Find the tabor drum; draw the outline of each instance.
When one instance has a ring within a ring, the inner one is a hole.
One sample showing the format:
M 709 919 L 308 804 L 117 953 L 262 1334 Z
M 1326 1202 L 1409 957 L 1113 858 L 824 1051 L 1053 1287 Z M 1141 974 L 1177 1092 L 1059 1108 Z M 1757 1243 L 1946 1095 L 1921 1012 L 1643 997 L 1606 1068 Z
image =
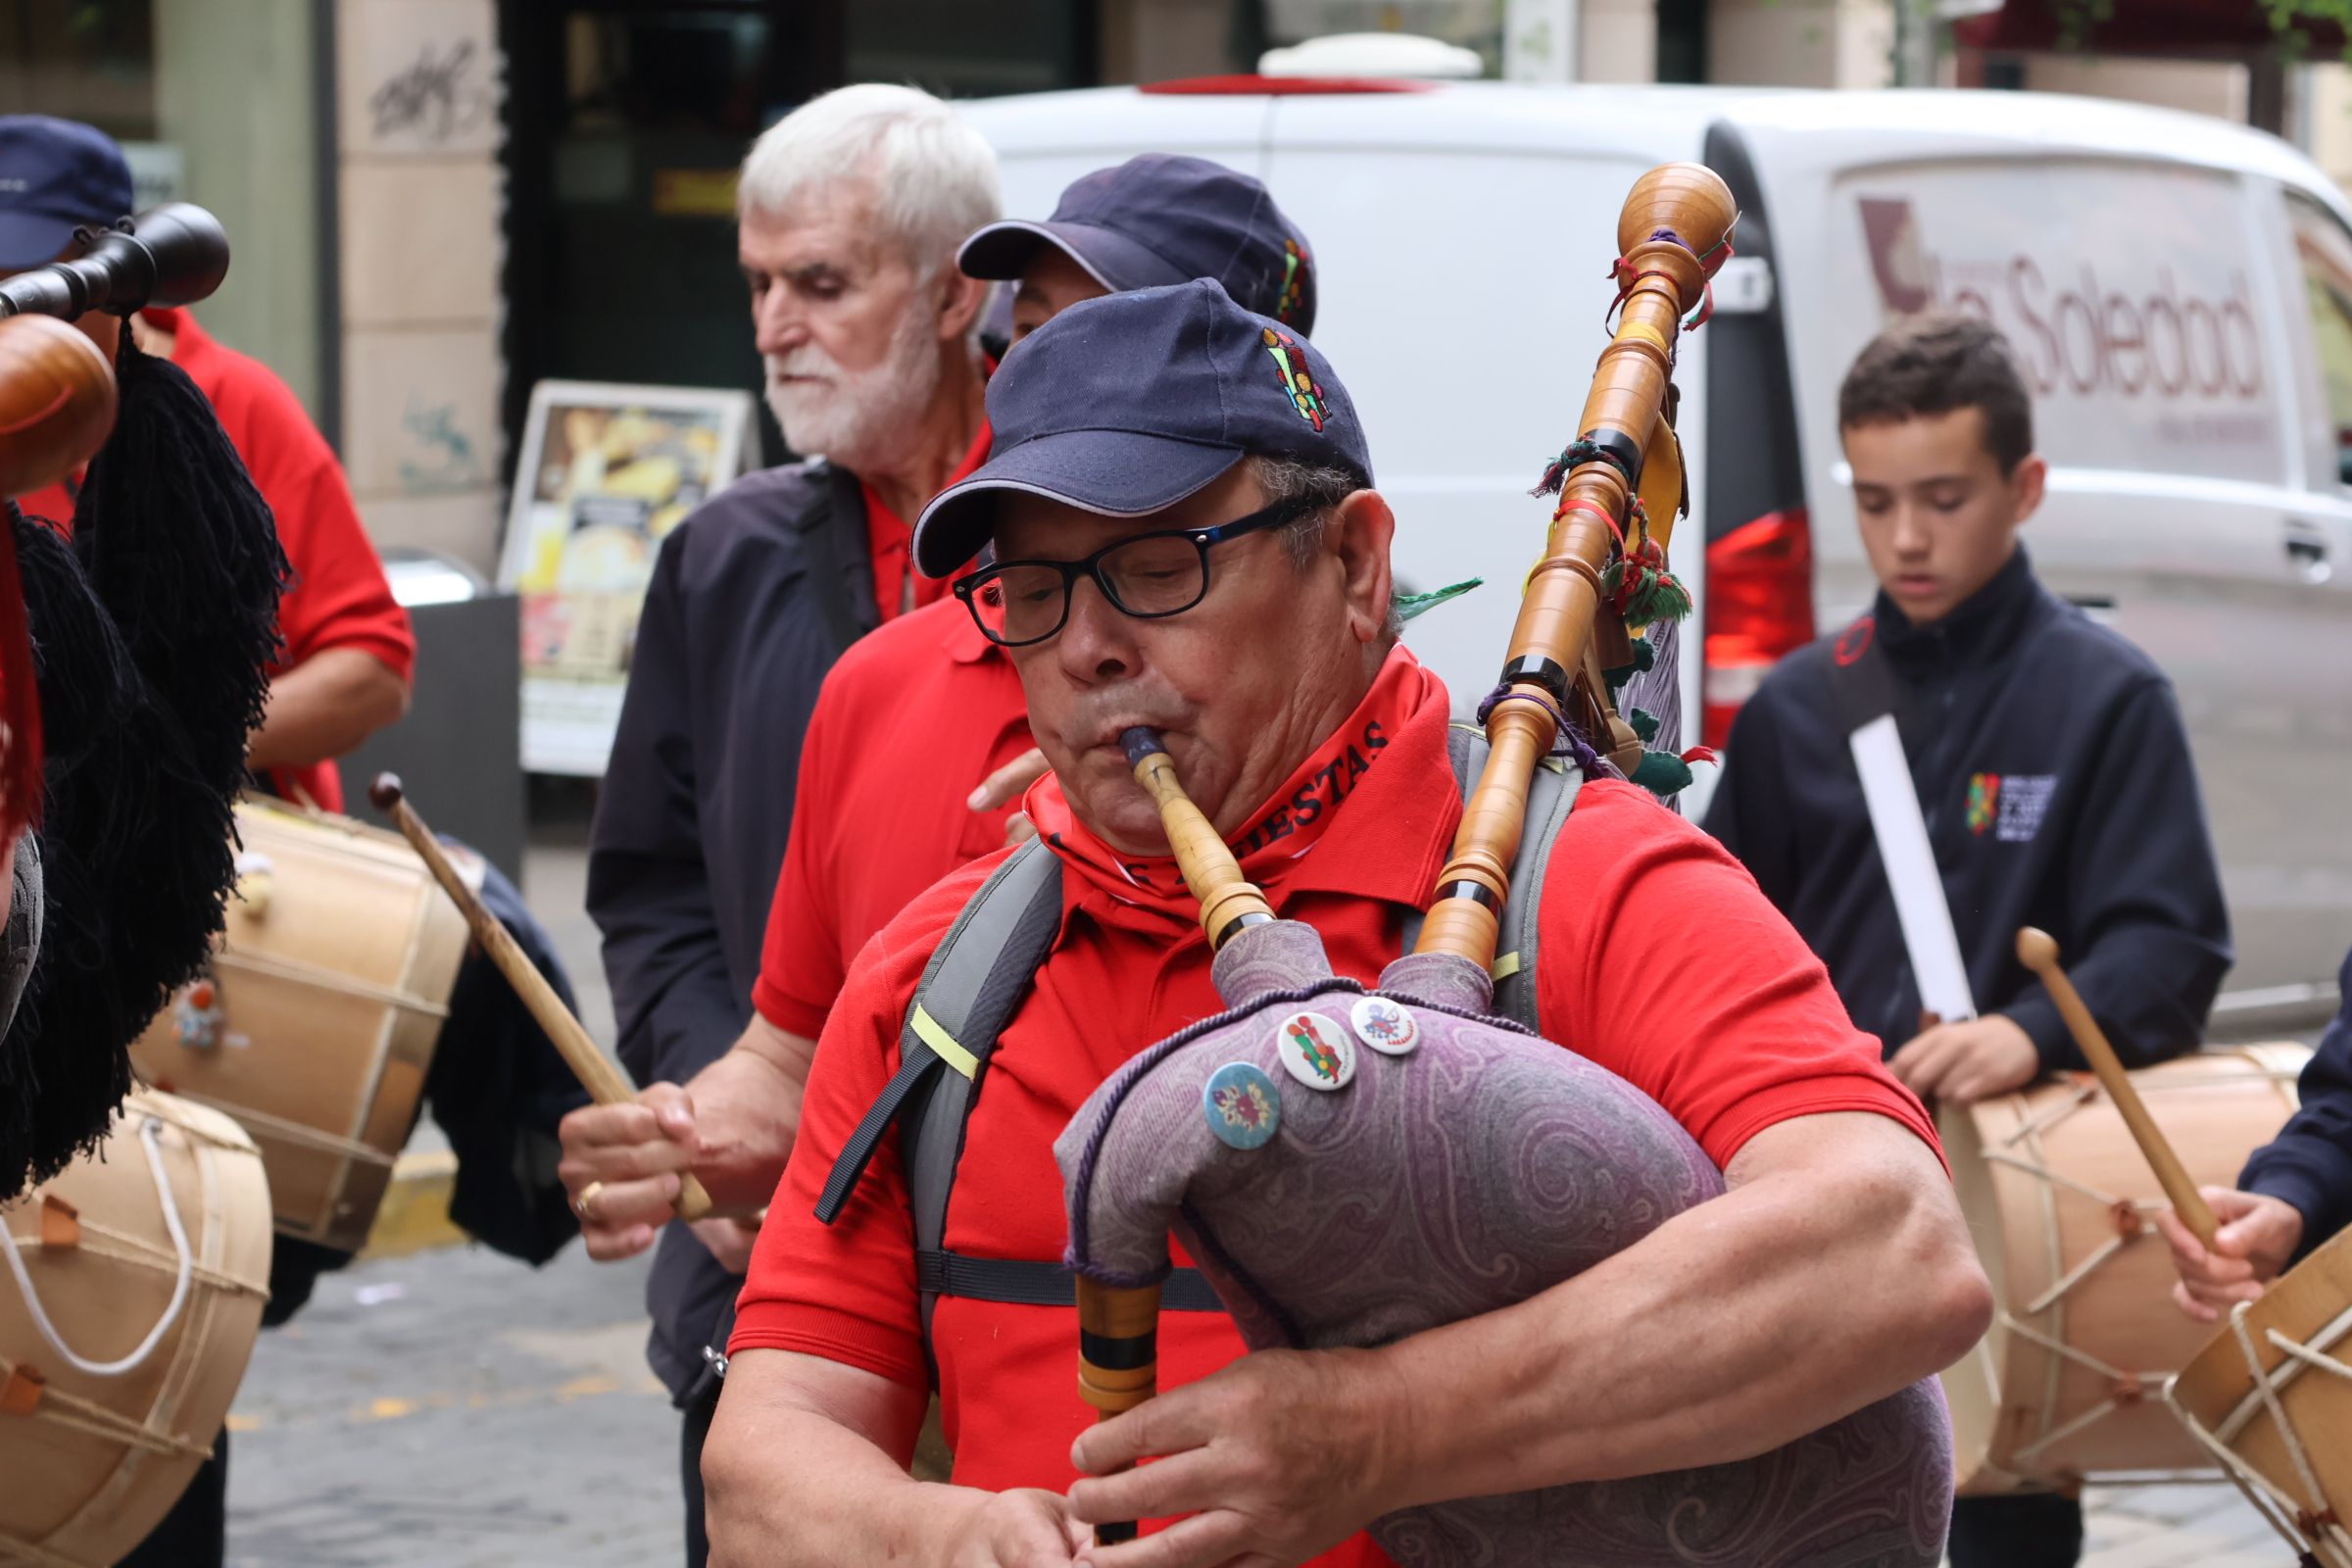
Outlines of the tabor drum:
M 52 1568 L 106 1568 L 142 1541 L 182 1494 L 220 1429 L 258 1335 L 270 1260 L 270 1198 L 254 1143 L 226 1116 L 169 1096 L 135 1089 L 97 1156 L 86 1157 L 0 1211 L 0 1563 Z
M 1995 1290 L 1995 1321 L 1973 1352 L 1942 1375 L 1951 1413 L 1959 1489 L 1964 1495 L 2072 1489 L 2087 1477 L 2212 1468 L 2213 1460 L 2156 1397 L 2168 1376 L 2186 1364 L 2211 1332 L 2174 1306 L 2172 1255 L 2149 1216 L 2168 1206 L 2151 1169 L 2097 1080 L 2083 1073 L 1940 1114 L 1940 1131 L 1981 1260 Z M 2309 1052 L 2281 1044 L 2207 1053 L 2132 1073 L 2132 1082 L 2195 1181 L 2231 1184 L 2252 1150 L 2274 1137 L 2296 1105 L 2295 1079 Z
M 250 800 L 237 806 L 241 875 L 208 977 L 184 989 L 130 1049 L 134 1066 L 154 1086 L 228 1112 L 253 1136 L 267 1164 L 278 1231 L 349 1252 L 364 1246 L 398 1154 L 409 1136 L 468 937 L 464 918 L 401 837 L 344 818 Z M 478 880 L 480 861 L 462 855 L 459 861 Z
M 2258 1300 L 2235 1307 L 2229 1325 L 2200 1350 L 2167 1389 L 2167 1397 L 2188 1433 L 2296 1549 L 2328 1568 L 2352 1568 L 2352 1230 L 2326 1243 L 2270 1287 Z

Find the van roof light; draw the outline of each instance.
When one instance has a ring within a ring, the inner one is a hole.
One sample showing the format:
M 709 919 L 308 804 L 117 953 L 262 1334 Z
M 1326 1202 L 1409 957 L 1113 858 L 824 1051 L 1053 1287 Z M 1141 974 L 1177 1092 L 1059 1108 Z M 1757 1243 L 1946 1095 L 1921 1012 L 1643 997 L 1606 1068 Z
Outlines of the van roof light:
M 1430 90 L 1430 84 L 1422 81 L 1369 77 L 1336 76 L 1284 76 L 1253 74 L 1233 74 L 1173 79 L 1141 85 L 1138 90 L 1146 94 L 1192 95 L 1291 96 L 1405 93 Z
M 1308 76 L 1361 76 L 1440 79 L 1474 79 L 1486 74 L 1484 62 L 1476 51 L 1432 36 L 1385 31 L 1353 31 L 1314 37 L 1291 46 L 1268 50 L 1258 59 L 1258 72 L 1270 75 Z

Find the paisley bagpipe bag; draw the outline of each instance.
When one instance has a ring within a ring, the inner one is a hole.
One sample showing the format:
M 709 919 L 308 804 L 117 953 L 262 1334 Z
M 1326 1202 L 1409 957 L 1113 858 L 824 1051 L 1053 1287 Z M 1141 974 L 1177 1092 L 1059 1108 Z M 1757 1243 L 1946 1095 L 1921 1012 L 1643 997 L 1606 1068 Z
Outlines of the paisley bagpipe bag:
M 1078 1275 L 1082 1396 L 1108 1417 L 1153 1393 L 1153 1330 L 1172 1234 L 1180 1237 L 1251 1348 L 1370 1347 L 1524 1300 L 1634 1244 L 1668 1219 L 1724 1192 L 1721 1173 L 1666 1111 L 1620 1078 L 1494 1015 L 1491 969 L 1533 771 L 1567 734 L 1599 737 L 1620 768 L 1641 776 L 1642 732 L 1612 711 L 1610 680 L 1638 662 L 1628 628 L 1679 610 L 1663 548 L 1682 486 L 1668 401 L 1677 333 L 1703 319 L 1703 296 L 1737 215 L 1728 188 L 1703 167 L 1671 164 L 1638 182 L 1619 220 L 1620 310 L 1573 443 L 1549 476 L 1561 493 L 1544 558 L 1531 574 L 1500 685 L 1486 713 L 1490 753 L 1414 952 L 1389 965 L 1375 991 L 1334 976 L 1313 928 L 1276 918 L 1180 785 L 1151 731 L 1126 737 L 1139 781 L 1153 795 L 1216 953 L 1213 980 L 1230 1009 L 1141 1053 L 1089 1099 L 1055 1146 L 1069 1206 L 1068 1263 Z M 1936 1564 L 1943 1546 L 1953 1481 L 1948 1417 L 1932 1378 L 1780 1448 L 1741 1462 L 1401 1510 L 1373 1521 L 1370 1534 L 1400 1564 L 1578 1564 L 1588 1568 L 1731 1562 L 1749 1568 Z

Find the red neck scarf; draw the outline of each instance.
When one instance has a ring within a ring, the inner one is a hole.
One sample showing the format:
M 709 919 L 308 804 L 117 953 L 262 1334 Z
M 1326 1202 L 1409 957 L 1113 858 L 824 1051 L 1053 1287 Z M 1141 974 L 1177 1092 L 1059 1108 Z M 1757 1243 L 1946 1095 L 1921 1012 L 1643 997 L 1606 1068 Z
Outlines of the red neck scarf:
M 1430 702 L 1446 702 L 1443 685 L 1401 645 L 1393 649 L 1360 705 L 1251 815 L 1230 842 L 1248 878 L 1264 890 L 1279 882 L 1285 870 L 1312 851 L 1354 787 L 1408 719 Z M 1199 908 L 1170 857 L 1138 858 L 1112 848 L 1075 817 L 1055 777 L 1050 774 L 1029 789 L 1023 808 L 1066 867 L 1119 903 L 1149 908 L 1186 924 L 1198 920 Z

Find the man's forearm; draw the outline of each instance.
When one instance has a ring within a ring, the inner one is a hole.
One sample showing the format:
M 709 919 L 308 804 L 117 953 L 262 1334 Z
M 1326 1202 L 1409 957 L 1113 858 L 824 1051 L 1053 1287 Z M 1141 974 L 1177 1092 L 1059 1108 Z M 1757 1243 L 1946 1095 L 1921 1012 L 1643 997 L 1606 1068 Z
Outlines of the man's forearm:
M 352 647 L 327 648 L 271 680 L 265 718 L 248 743 L 250 767 L 308 766 L 349 753 L 376 731 L 398 720 L 406 711 L 410 691 L 402 677 L 372 655 Z
M 733 1048 L 684 1085 L 694 1103 L 699 1146 L 694 1170 L 722 1209 L 756 1209 L 769 1202 L 794 1145 L 812 1042 L 781 1032 L 757 1015 Z
M 1404 1504 L 1652 1473 L 1750 1457 L 1828 1424 L 1957 1360 L 1981 1334 L 1990 1301 L 1949 1189 L 1927 1148 L 1890 1121 L 1884 1125 L 1917 1152 L 1876 1138 L 1833 1170 L 1771 1172 L 1738 1184 L 1726 1197 L 1676 1217 L 1638 1245 L 1526 1303 L 1416 1336 L 1365 1357 L 1363 1376 L 1388 1385 L 1382 1398 L 1396 1446 L 1383 1462 Z M 1806 1117 L 1761 1134 L 1741 1158 L 1788 1129 L 1846 1117 Z
M 736 1359 L 702 1454 L 711 1568 L 829 1568 L 848 1563 L 927 1565 L 946 1561 L 948 1542 L 989 1500 L 986 1492 L 914 1481 L 902 1461 L 873 1440 L 789 1391 L 794 1380 L 784 1369 L 808 1358 L 755 1350 Z M 910 1456 L 915 1435 L 910 1426 L 888 1437 Z M 922 1418 L 919 1398 L 908 1405 L 915 1424 Z

